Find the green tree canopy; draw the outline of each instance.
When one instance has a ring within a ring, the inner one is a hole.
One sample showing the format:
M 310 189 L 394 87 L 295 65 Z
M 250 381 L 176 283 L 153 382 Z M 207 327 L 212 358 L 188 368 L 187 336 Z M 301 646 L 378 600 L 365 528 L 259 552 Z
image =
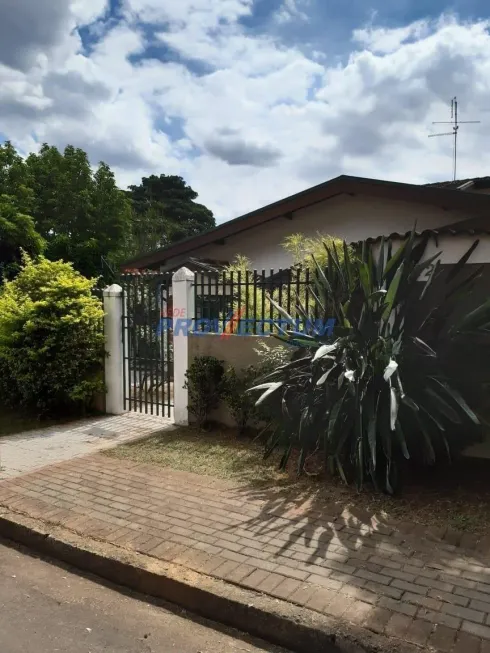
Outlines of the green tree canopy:
M 123 260 L 197 234 L 216 226 L 212 212 L 201 204 L 195 202 L 197 194 L 181 177 L 164 175 L 143 178 L 141 184 L 132 186 L 126 191 L 118 189 L 112 169 L 102 161 L 94 172 L 85 150 L 69 145 L 61 152 L 57 147 L 43 144 L 38 153 L 30 154 L 25 160 L 10 142 L 5 142 L 0 148 L 0 188 L 2 224 L 1 241 L 3 261 L 17 265 L 21 247 L 34 257 L 44 248 L 44 255 L 49 259 L 71 261 L 76 270 L 88 277 L 96 277 L 103 274 L 106 282 L 111 281 L 112 273 Z
M 215 220 L 212 212 L 203 205 L 195 202 L 198 194 L 179 176 L 161 174 L 143 178 L 141 184 L 130 186 L 128 193 L 133 205 L 133 227 L 135 239 L 134 249 L 139 248 L 140 252 L 158 248 L 198 234 L 215 227 Z
M 32 188 L 32 181 L 30 177 L 29 172 L 24 160 L 16 151 L 13 145 L 8 140 L 4 144 L 0 145 L 0 195 L 10 197 L 20 213 L 27 214 L 31 214 L 34 204 L 34 192 Z
M 46 256 L 52 259 L 61 259 L 73 262 L 76 269 L 86 276 L 100 275 L 102 258 L 110 262 L 115 259 L 130 228 L 130 205 L 123 191 L 118 190 L 112 170 L 102 161 L 93 174 L 87 155 L 82 149 L 67 146 L 62 154 L 56 147 L 44 144 L 38 154 L 32 154 L 25 160 L 31 178 L 35 197 L 33 215 L 38 229 L 47 242 Z
M 32 257 L 36 257 L 43 252 L 45 244 L 44 240 L 36 230 L 33 218 L 20 212 L 17 207 L 14 198 L 5 194 L 0 196 L 0 274 L 2 278 L 11 278 L 17 273 L 21 266 L 22 252 L 24 251 Z

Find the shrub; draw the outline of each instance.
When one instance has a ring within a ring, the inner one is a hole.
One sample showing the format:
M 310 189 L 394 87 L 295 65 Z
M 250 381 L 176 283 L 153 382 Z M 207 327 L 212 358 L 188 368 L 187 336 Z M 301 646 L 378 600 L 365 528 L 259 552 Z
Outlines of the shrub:
M 479 272 L 467 273 L 462 281 L 458 279 L 476 245 L 472 247 L 446 277 L 444 286 L 427 314 L 415 319 L 416 311 L 438 273 L 437 254 L 423 261 L 427 239 L 416 243 L 413 231 L 410 237 L 392 256 L 391 244 L 382 241 L 377 256 L 365 242 L 360 259 L 352 259 L 347 252 L 342 264 L 329 252 L 327 267 L 317 269 L 317 283 L 331 299 L 337 321 L 333 337 L 292 333 L 277 337 L 300 346 L 291 363 L 277 367 L 267 380 L 253 389 L 263 391 L 257 403 L 269 407 L 280 426 L 271 434 L 266 454 L 279 446 L 285 450 L 281 465 L 285 466 L 293 449 L 299 449 L 298 471 L 302 472 L 307 454 L 317 450 L 323 454 L 328 469 L 339 474 L 346 482 L 355 479 L 360 488 L 367 477 L 377 486 L 390 493 L 397 489 L 401 459 L 413 459 L 432 464 L 442 455 L 465 447 L 481 435 L 480 421 L 455 386 L 446 358 L 456 357 L 461 344 L 478 335 L 488 343 L 488 326 L 490 322 L 490 300 L 455 322 L 452 316 L 459 300 L 469 293 Z M 471 362 L 477 369 L 482 344 L 472 350 Z M 334 282 L 348 300 L 341 303 L 331 289 Z M 419 283 L 420 275 L 429 269 L 427 282 Z
M 292 349 L 282 345 L 270 346 L 262 339 L 255 350 L 258 357 L 258 363 L 246 367 L 238 373 L 232 366 L 228 367 L 223 377 L 222 392 L 222 397 L 239 428 L 240 433 L 244 432 L 248 426 L 257 426 L 260 422 L 269 424 L 273 416 L 269 414 L 266 408 L 260 409 L 255 406 L 255 399 L 247 390 L 257 380 L 273 371 L 277 366 L 285 363 L 289 360 Z
M 36 409 L 40 413 L 57 413 L 75 409 L 83 410 L 91 403 L 94 394 L 103 390 L 102 372 L 104 356 L 103 309 L 100 300 L 93 296 L 92 291 L 96 281 L 85 278 L 73 269 L 72 265 L 61 261 L 53 262 L 43 258 L 36 263 L 26 257 L 23 269 L 13 281 L 6 282 L 0 295 L 0 381 L 3 398 L 10 404 Z
M 188 411 L 195 416 L 197 424 L 200 428 L 206 427 L 208 421 L 210 412 L 218 406 L 221 398 L 222 382 L 224 371 L 223 363 L 214 357 L 210 356 L 202 356 L 194 358 L 186 374 L 186 382 L 185 386 L 188 390 L 189 402 Z
M 255 400 L 252 395 L 246 392 L 249 387 L 254 383 L 261 374 L 257 367 L 251 365 L 238 372 L 231 366 L 226 369 L 223 379 L 222 392 L 222 397 L 238 426 L 240 434 L 245 432 L 246 428 L 258 420 L 258 411 L 255 406 Z
M 284 240 L 282 244 L 283 249 L 290 254 L 293 260 L 293 265 L 297 266 L 299 265 L 308 269 L 312 272 L 316 272 L 316 262 L 323 268 L 328 264 L 328 252 L 332 253 L 334 250 L 338 260 L 342 262 L 344 258 L 344 245 L 342 240 L 318 232 L 314 237 L 309 237 L 302 233 L 296 233 L 288 235 Z M 348 251 L 352 257 L 352 250 L 349 246 Z
M 286 364 L 290 359 L 294 347 L 283 345 L 278 345 L 276 341 L 275 346 L 270 345 L 264 340 L 259 340 L 257 348 L 254 349 L 257 355 L 259 360 L 256 366 L 261 374 L 267 374 L 275 370 L 279 366 Z

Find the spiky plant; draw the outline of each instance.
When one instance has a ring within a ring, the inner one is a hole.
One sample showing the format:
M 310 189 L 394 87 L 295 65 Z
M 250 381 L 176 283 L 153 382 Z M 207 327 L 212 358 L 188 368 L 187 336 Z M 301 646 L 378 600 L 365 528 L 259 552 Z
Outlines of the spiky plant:
M 455 323 L 453 316 L 460 297 L 470 291 L 481 270 L 466 275 L 464 267 L 478 243 L 473 245 L 446 277 L 443 291 L 425 316 L 415 317 L 440 273 L 439 253 L 424 259 L 428 239 L 417 240 L 415 229 L 406 241 L 393 253 L 391 241 L 382 240 L 378 247 L 363 243 L 357 256 L 352 256 L 346 245 L 343 260 L 326 244 L 327 266 L 316 265 L 313 291 L 318 302 L 324 301 L 333 307 L 336 324 L 332 337 L 289 331 L 279 337 L 298 348 L 292 361 L 279 367 L 251 391 L 262 391 L 257 404 L 268 403 L 275 415 L 275 426 L 269 439 L 266 455 L 278 447 L 283 447 L 282 467 L 286 466 L 292 450 L 299 450 L 298 471 L 302 472 L 307 455 L 314 451 L 322 451 L 327 469 L 338 474 L 347 482 L 355 480 L 359 488 L 368 477 L 376 487 L 393 494 L 398 486 L 401 459 L 416 459 L 431 464 L 443 454 L 470 444 L 481 435 L 480 420 L 456 387 L 446 360 L 469 332 L 483 334 L 487 344 L 490 324 L 490 299 Z M 291 317 L 276 303 L 276 308 L 287 321 Z M 480 352 L 474 348 L 473 357 L 476 366 Z

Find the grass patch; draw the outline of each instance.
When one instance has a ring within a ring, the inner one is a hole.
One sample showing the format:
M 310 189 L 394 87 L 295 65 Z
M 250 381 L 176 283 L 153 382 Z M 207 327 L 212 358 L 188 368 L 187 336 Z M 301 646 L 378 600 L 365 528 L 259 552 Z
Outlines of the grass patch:
M 449 526 L 469 533 L 480 534 L 490 533 L 490 485 L 488 481 L 490 470 L 490 461 L 464 459 L 447 466 L 417 470 L 406 477 L 403 492 L 400 496 L 392 497 L 374 492 L 368 486 L 361 492 L 350 486 L 346 486 L 338 479 L 319 474 L 297 478 L 295 456 L 291 457 L 287 473 L 278 471 L 280 453 L 264 461 L 262 444 L 245 437 L 238 437 L 233 430 L 216 429 L 209 433 L 188 427 L 180 427 L 106 451 L 105 455 L 142 462 L 224 479 L 230 479 L 245 485 L 244 497 L 257 498 L 270 502 L 271 510 L 290 509 L 295 506 L 306 514 L 312 510 L 328 514 L 337 514 L 345 509 L 367 513 L 382 520 L 386 518 L 413 522 L 427 526 L 445 527 Z M 310 461 L 310 468 L 315 466 L 315 461 Z
M 192 472 L 203 475 L 246 482 L 272 483 L 287 479 L 288 475 L 278 471 L 277 459 L 263 460 L 263 446 L 247 438 L 238 438 L 232 430 L 215 430 L 211 432 L 205 432 L 189 427 L 180 427 L 173 430 L 168 430 L 156 435 L 106 451 L 107 455 L 119 458 L 126 458 L 144 463 L 150 463 L 178 470 Z

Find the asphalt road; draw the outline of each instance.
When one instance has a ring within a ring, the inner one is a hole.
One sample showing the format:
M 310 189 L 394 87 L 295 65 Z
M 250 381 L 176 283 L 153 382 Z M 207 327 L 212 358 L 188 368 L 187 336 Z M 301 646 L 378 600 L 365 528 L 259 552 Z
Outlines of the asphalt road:
M 163 606 L 148 603 L 144 596 L 120 592 L 89 577 L 80 576 L 74 571 L 32 556 L 23 550 L 7 547 L 0 540 L 0 653 L 108 653 L 238 653 L 281 652 L 279 648 L 245 637 L 234 631 L 220 628 L 202 620 L 195 620 L 181 611 L 170 610 Z

